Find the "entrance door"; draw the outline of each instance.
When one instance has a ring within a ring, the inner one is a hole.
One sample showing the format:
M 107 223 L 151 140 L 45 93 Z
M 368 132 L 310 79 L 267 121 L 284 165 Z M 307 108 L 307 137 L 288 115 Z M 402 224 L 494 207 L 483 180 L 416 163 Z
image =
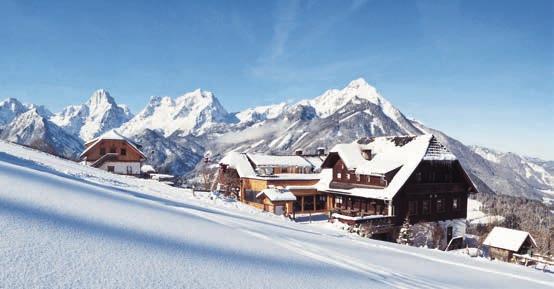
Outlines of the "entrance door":
M 447 245 L 449 244 L 453 237 L 453 228 L 452 226 L 448 226 L 447 229 Z
M 275 208 L 275 214 L 278 215 L 283 215 L 284 213 L 284 206 L 282 205 L 276 205 Z

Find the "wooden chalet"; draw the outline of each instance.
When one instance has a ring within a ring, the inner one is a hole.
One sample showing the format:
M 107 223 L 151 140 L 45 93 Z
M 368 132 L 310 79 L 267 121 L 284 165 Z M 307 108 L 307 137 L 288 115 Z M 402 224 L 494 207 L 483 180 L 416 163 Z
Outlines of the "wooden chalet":
M 85 143 L 85 150 L 81 153 L 80 158 L 84 164 L 118 174 L 135 175 L 141 175 L 141 170 L 142 162 L 146 160 L 146 157 L 137 144 L 134 143 L 114 130 L 112 130 L 99 137 L 91 140 Z
M 322 165 L 321 179 L 318 185 L 318 190 L 327 194 L 329 199 L 329 208 L 332 217 L 346 223 L 371 223 L 382 229 L 380 238 L 391 239 L 395 229 L 408 217 L 411 223 L 426 222 L 437 222 L 445 226 L 446 244 L 452 239 L 465 233 L 465 220 L 467 212 L 467 194 L 478 192 L 455 156 L 451 153 L 431 135 L 420 136 L 386 137 L 366 138 L 353 143 L 336 145 L 330 152 Z
M 218 175 L 218 185 L 220 190 L 235 193 L 240 201 L 262 209 L 271 211 L 271 205 L 264 203 L 264 199 L 260 193 L 269 188 L 285 189 L 291 192 L 297 199 L 291 202 L 292 207 L 285 210 L 286 214 L 326 212 L 329 204 L 326 193 L 317 191 L 316 186 L 320 179 L 319 172 L 324 156 L 322 150 L 318 155 L 305 155 L 298 151 L 293 155 L 287 155 L 283 156 L 243 153 L 231 152 L 221 160 Z
M 528 232 L 496 226 L 488 235 L 483 244 L 489 248 L 489 257 L 493 259 L 498 259 L 509 263 L 514 255 L 532 255 L 531 253 L 532 249 L 538 247 L 532 237 Z

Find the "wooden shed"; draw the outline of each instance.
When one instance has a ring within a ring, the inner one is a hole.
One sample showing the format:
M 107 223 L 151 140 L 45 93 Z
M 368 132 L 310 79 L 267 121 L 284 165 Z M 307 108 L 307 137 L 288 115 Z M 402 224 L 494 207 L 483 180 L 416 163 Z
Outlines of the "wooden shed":
M 489 256 L 493 259 L 498 259 L 507 262 L 511 261 L 514 253 L 519 254 L 529 254 L 532 249 L 538 247 L 532 237 L 528 232 L 512 229 L 501 227 L 494 227 L 492 231 L 488 235 L 483 244 L 489 247 Z
M 278 215 L 285 215 L 287 216 L 292 214 L 293 206 L 293 202 L 296 201 L 296 197 L 291 191 L 287 189 L 277 188 L 272 187 L 263 190 L 255 196 L 256 198 L 261 199 L 263 206 L 264 211 L 271 212 Z

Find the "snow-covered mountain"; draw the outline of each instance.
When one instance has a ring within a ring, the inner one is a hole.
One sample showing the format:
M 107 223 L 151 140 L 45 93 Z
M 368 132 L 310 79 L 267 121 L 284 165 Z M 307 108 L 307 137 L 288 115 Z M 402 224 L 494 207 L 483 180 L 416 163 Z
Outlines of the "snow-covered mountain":
M 37 114 L 45 118 L 50 118 L 51 122 L 46 122 L 54 132 L 56 123 L 62 128 L 57 137 L 60 143 L 73 143 L 74 138 L 68 139 L 67 134 L 87 139 L 109 129 L 119 127 L 119 131 L 143 145 L 143 149 L 149 158 L 149 162 L 162 171 L 183 175 L 195 170 L 205 151 L 211 150 L 214 162 L 230 151 L 258 152 L 284 154 L 299 149 L 309 152 L 319 147 L 329 148 L 339 142 L 351 142 L 360 138 L 370 136 L 420 134 L 427 132 L 435 134 L 462 162 L 482 192 L 490 192 L 541 199 L 548 190 L 554 191 L 552 184 L 553 163 L 511 154 L 505 155 L 482 148 L 469 147 L 441 132 L 425 126 L 406 117 L 374 88 L 362 79 L 356 79 L 341 89 L 331 89 L 316 97 L 291 104 L 283 103 L 246 109 L 236 113 L 228 113 L 212 92 L 197 89 L 174 99 L 170 97 L 152 97 L 144 109 L 132 118 L 127 108 L 117 104 L 106 90 L 96 91 L 88 102 L 79 106 L 70 106 L 53 116 L 43 107 L 34 107 Z M 13 123 L 18 116 L 31 109 L 33 105 L 23 105 L 13 98 L 0 103 L 0 128 Z M 16 137 L 36 126 L 27 125 L 26 131 L 20 128 L 25 125 L 12 124 L 2 137 L 20 142 L 30 137 Z M 68 145 L 64 151 L 75 149 L 76 145 Z
M 507 170 L 516 174 L 520 177 L 525 180 L 525 182 L 534 188 L 541 191 L 550 191 L 554 194 L 554 161 L 544 161 L 537 158 L 523 156 L 510 152 L 504 152 L 480 146 L 469 146 L 473 151 L 492 163 L 507 169 Z
M 85 104 L 68 106 L 59 113 L 52 116 L 50 120 L 71 134 L 80 138 L 84 141 L 89 140 L 111 129 L 119 127 L 131 119 L 132 115 L 127 107 L 118 105 L 107 90 L 101 89 L 94 92 L 90 98 Z
M 44 116 L 40 112 L 37 108 L 32 108 L 14 118 L 11 123 L 1 128 L 0 139 L 6 140 L 36 148 L 46 152 L 70 158 L 76 158 L 83 147 L 81 141 L 77 138 L 71 135 L 50 121 Z
M 14 98 L 9 98 L 0 102 L 0 127 L 11 123 L 16 117 L 30 109 L 29 107 L 23 104 Z
M 233 115 L 228 113 L 219 102 L 212 92 L 199 89 L 173 99 L 170 97 L 152 97 L 146 107 L 127 123 L 121 127 L 120 131 L 128 135 L 133 135 L 148 129 L 161 131 L 166 137 L 177 131 L 185 134 L 200 135 L 204 133 L 212 127 L 228 123 L 236 122 L 239 120 Z

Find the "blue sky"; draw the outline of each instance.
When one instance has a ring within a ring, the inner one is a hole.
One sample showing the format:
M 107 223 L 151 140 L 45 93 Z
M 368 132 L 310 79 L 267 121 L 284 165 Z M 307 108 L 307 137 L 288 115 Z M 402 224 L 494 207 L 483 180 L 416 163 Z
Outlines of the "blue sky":
M 127 103 L 135 113 L 144 106 L 151 95 L 177 96 L 199 87 L 213 91 L 228 110 L 234 111 L 253 106 L 315 97 L 327 89 L 344 87 L 353 78 L 363 77 L 403 112 L 468 144 L 479 144 L 499 149 L 554 159 L 554 72 L 553 1 L 194 1 L 99 1 L 22 1 L 0 0 L 0 98 L 12 96 L 26 102 L 44 104 L 54 112 L 66 105 L 83 103 L 96 88 L 107 88 L 119 103 Z

